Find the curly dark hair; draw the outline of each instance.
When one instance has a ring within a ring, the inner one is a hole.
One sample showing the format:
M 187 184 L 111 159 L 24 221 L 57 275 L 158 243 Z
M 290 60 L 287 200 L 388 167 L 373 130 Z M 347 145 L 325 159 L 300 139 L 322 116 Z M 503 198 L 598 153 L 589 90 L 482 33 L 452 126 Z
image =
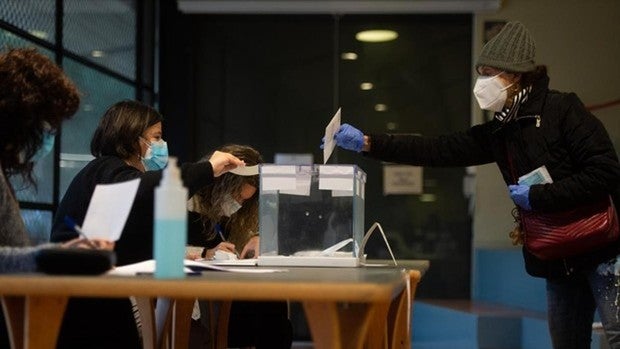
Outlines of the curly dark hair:
M 27 183 L 35 184 L 32 175 L 33 164 L 28 160 L 34 155 L 41 145 L 46 123 L 54 129 L 58 129 L 64 119 L 70 119 L 78 109 L 80 101 L 80 95 L 76 86 L 52 60 L 40 53 L 34 48 L 11 48 L 0 55 L 0 147 L 1 151 L 0 162 L 5 176 L 9 177 L 16 174 L 21 175 Z
M 194 210 L 200 214 L 204 229 L 203 231 L 206 241 L 215 238 L 214 227 L 215 223 L 223 223 L 227 230 L 231 232 L 228 240 L 240 249 L 244 246 L 253 233 L 258 233 L 258 191 L 248 200 L 244 202 L 240 210 L 227 219 L 223 217 L 222 206 L 227 194 L 235 195 L 241 192 L 244 184 L 248 184 L 259 189 L 259 176 L 239 176 L 232 173 L 226 173 L 214 179 L 213 184 L 207 186 L 198 191 L 192 198 Z M 247 166 L 257 165 L 264 162 L 259 152 L 250 146 L 234 144 L 227 144 L 216 150 L 229 153 L 244 161 Z M 201 159 L 201 161 L 208 161 L 210 154 Z

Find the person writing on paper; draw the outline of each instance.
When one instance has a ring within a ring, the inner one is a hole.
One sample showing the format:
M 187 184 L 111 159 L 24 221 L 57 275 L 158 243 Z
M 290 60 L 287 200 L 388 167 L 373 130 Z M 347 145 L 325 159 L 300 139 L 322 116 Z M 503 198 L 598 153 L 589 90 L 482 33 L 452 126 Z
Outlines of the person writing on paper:
M 549 89 L 549 79 L 545 65 L 535 65 L 535 43 L 524 25 L 519 22 L 508 22 L 501 31 L 484 46 L 476 64 L 477 78 L 473 91 L 481 108 L 494 112 L 493 120 L 461 132 L 437 137 L 429 137 L 412 135 L 366 134 L 350 125 L 343 124 L 335 136 L 336 145 L 377 159 L 420 166 L 467 166 L 496 163 L 508 187 L 507 192 L 519 209 L 531 212 L 550 212 L 576 208 L 611 196 L 618 207 L 620 176 L 620 165 L 612 143 L 602 123 L 588 111 L 574 93 L 563 93 Z M 620 349 L 620 319 L 617 315 L 617 283 L 620 266 L 620 245 L 617 241 L 570 257 L 548 260 L 539 259 L 524 247 L 523 252 L 527 272 L 533 276 L 546 278 L 549 328 L 554 348 L 589 348 L 595 310 L 599 311 L 610 347 Z M 548 171 L 553 183 L 528 185 L 518 184 L 516 179 L 543 166 Z
M 202 257 L 206 259 L 214 259 L 217 250 L 229 252 L 242 258 L 257 258 L 259 251 L 258 218 L 258 174 L 249 176 L 242 176 L 229 172 L 215 179 L 213 183 L 200 189 L 188 202 L 189 217 L 188 215 L 189 229 L 188 241 L 190 245 L 204 246 L 203 256 L 187 256 L 190 257 Z M 245 162 L 246 166 L 254 166 L 264 162 L 259 152 L 248 146 L 232 144 L 221 147 L 218 151 L 232 154 Z
M 90 199 L 97 185 L 122 182 L 139 178 L 140 183 L 131 210 L 120 238 L 115 245 L 118 266 L 152 259 L 153 247 L 154 190 L 162 178 L 162 169 L 166 166 L 168 155 L 167 145 L 163 138 L 163 118 L 154 108 L 136 101 L 125 100 L 112 105 L 103 115 L 91 139 L 91 152 L 95 159 L 88 163 L 73 179 L 59 205 L 52 227 L 51 240 L 59 242 L 74 238 L 77 234 L 65 224 L 65 217 L 70 217 L 79 225 L 83 225 Z M 72 298 L 69 302 L 58 342 L 60 347 L 100 347 L 115 348 L 140 347 L 140 341 L 130 301 L 119 299 L 90 299 Z M 190 195 L 229 170 L 243 165 L 243 161 L 228 153 L 216 152 L 206 162 L 182 164 L 181 168 L 183 181 Z
M 56 131 L 64 120 L 69 119 L 75 114 L 79 106 L 80 96 L 76 86 L 53 61 L 33 48 L 13 48 L 0 52 L 0 223 L 0 273 L 34 272 L 38 270 L 37 256 L 40 251 L 52 247 L 58 247 L 58 244 L 46 244 L 31 246 L 28 231 L 20 213 L 20 209 L 15 190 L 10 179 L 18 178 L 26 185 L 36 186 L 33 174 L 34 164 L 48 154 L 53 148 Z M 93 242 L 97 248 L 112 249 L 112 243 L 104 241 L 92 241 L 88 244 L 84 239 L 76 238 L 60 246 L 71 248 L 91 248 Z M 0 348 L 9 346 L 2 313 L 0 311 Z
M 208 259 L 218 258 L 218 251 L 239 254 L 239 258 L 256 258 L 259 253 L 258 218 L 258 198 L 259 178 L 258 173 L 245 176 L 230 172 L 215 179 L 213 183 L 198 191 L 188 202 L 190 213 L 188 218 L 189 226 L 189 244 L 204 246 L 203 258 Z M 228 331 L 228 347 L 250 347 L 275 349 L 292 347 L 292 326 L 288 316 L 288 308 L 286 302 L 232 302 Z M 262 155 L 253 148 L 245 145 L 231 144 L 220 147 L 218 151 L 232 154 L 245 162 L 246 166 L 254 166 L 263 162 Z M 209 313 L 207 305 L 200 301 L 202 333 L 207 333 L 208 322 L 205 316 Z

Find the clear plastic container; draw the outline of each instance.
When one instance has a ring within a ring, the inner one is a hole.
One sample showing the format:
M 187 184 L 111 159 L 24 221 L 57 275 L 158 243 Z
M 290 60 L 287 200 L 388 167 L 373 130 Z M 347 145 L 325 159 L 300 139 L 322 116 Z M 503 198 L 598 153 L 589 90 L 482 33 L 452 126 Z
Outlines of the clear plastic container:
M 282 165 L 262 164 L 260 168 L 259 218 L 260 248 L 259 265 L 358 266 L 359 249 L 364 233 L 364 208 L 366 173 L 354 165 Z

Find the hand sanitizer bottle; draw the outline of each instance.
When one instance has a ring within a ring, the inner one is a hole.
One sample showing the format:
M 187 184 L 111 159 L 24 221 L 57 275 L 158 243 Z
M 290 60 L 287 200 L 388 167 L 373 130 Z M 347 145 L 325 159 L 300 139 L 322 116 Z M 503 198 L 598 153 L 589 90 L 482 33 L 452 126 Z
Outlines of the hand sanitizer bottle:
M 167 279 L 172 278 L 181 278 L 185 277 L 184 268 L 184 260 L 187 237 L 187 215 L 186 206 L 188 191 L 183 185 L 176 157 L 170 157 L 167 167 L 163 171 L 162 178 L 159 186 L 155 188 L 154 199 L 154 242 L 155 278 Z

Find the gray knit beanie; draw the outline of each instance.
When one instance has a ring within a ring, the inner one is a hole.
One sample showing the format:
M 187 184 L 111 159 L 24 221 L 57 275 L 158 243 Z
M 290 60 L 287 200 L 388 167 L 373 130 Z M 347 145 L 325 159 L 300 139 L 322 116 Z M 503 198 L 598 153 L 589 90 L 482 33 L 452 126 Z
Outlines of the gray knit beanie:
M 516 22 L 508 22 L 498 34 L 485 44 L 479 57 L 476 63 L 476 68 L 483 66 L 489 66 L 511 72 L 527 72 L 535 69 L 535 44 L 528 31 L 522 23 Z

